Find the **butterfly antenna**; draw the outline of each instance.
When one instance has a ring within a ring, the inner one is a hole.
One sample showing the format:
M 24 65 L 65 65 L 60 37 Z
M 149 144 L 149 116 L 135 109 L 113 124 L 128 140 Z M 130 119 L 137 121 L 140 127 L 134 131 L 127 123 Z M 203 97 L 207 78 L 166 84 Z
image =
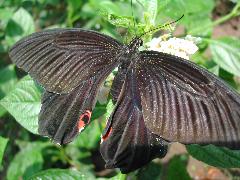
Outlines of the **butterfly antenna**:
M 180 18 L 176 20 L 166 24 L 162 25 L 162 26 L 151 29 L 148 31 L 140 35 L 139 38 L 149 33 L 157 30 L 171 25 L 177 22 L 183 18 L 184 17 L 184 13 Z

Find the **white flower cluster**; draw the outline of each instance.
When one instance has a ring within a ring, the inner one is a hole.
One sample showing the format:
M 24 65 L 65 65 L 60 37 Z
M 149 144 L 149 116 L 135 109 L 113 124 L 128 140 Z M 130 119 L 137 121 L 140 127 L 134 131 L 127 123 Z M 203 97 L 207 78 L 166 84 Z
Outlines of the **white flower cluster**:
M 189 60 L 189 56 L 195 53 L 198 49 L 198 48 L 195 43 L 197 43 L 201 40 L 200 38 L 196 38 L 189 35 L 184 38 L 186 39 L 175 38 L 177 37 L 169 38 L 170 35 L 168 34 L 166 35 L 161 36 L 158 38 L 153 38 L 150 42 L 146 43 L 148 51 L 149 50 L 150 50 L 167 53 L 170 54 L 187 59 Z
M 110 88 L 112 84 L 114 77 L 113 73 L 111 73 L 107 78 L 104 84 L 100 87 L 97 97 L 98 102 L 101 104 L 106 104 L 108 99 L 109 91 L 110 93 Z M 114 71 L 117 71 L 117 68 L 115 68 Z

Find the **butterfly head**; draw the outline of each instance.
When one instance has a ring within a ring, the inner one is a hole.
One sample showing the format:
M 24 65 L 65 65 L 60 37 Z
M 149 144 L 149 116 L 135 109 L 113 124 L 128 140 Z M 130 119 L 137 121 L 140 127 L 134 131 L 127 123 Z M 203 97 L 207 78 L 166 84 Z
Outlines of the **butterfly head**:
M 128 46 L 130 51 L 130 52 L 134 52 L 138 51 L 138 48 L 143 45 L 143 43 L 142 39 L 141 39 L 137 37 L 135 38 L 130 42 Z

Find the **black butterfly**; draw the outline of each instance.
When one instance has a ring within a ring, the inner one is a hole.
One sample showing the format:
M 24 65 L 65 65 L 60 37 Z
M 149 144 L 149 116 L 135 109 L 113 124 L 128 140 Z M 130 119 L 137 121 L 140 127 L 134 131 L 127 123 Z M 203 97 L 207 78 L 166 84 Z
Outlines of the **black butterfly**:
M 143 42 L 140 38 L 134 38 L 128 45 L 124 45 L 112 38 L 94 31 L 78 29 L 54 29 L 32 34 L 16 43 L 10 51 L 10 57 L 15 64 L 27 72 L 45 88 L 39 120 L 39 134 L 51 138 L 55 143 L 64 144 L 71 142 L 76 136 L 90 121 L 91 114 L 96 102 L 96 96 L 101 85 L 114 68 L 119 67 L 112 86 L 111 93 L 116 106 L 109 119 L 102 137 L 101 153 L 106 163 L 106 168 L 113 168 L 118 167 L 124 173 L 137 169 L 157 157 L 163 157 L 167 151 L 167 143 L 176 141 L 186 144 L 196 143 L 201 144 L 212 144 L 236 149 L 240 149 L 240 96 L 214 75 L 191 62 L 172 55 L 151 51 L 138 51 Z

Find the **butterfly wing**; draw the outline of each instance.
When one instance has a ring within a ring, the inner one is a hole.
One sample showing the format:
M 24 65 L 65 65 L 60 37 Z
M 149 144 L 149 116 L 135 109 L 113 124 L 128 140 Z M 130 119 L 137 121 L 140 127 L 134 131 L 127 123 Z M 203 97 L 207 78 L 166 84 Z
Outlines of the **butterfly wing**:
M 10 51 L 10 56 L 12 60 L 17 66 L 30 73 L 30 75 L 42 85 L 46 90 L 42 98 L 42 105 L 39 117 L 39 134 L 50 137 L 55 143 L 64 144 L 69 142 L 89 123 L 92 110 L 95 105 L 96 100 L 96 96 L 100 86 L 105 79 L 119 63 L 118 54 L 123 45 L 110 37 L 93 31 L 88 31 L 80 29 L 55 29 L 41 32 L 35 33 L 17 42 Z
M 102 137 L 102 142 L 100 146 L 100 150 L 103 157 L 106 162 L 106 168 L 120 168 L 122 173 L 127 173 L 141 167 L 146 164 L 153 159 L 157 157 L 162 157 L 166 154 L 167 150 L 167 146 L 163 140 L 158 136 L 150 132 L 146 127 L 143 118 L 140 100 L 140 95 L 136 87 L 136 82 L 134 75 L 133 70 L 128 72 L 120 94 L 116 104 L 116 107 L 109 119 L 104 133 Z
M 54 143 L 62 144 L 66 144 L 72 141 L 90 122 L 91 114 L 96 102 L 96 98 L 102 79 L 98 78 L 95 76 L 89 80 L 82 82 L 79 86 L 69 93 L 65 94 L 58 94 L 45 91 L 42 97 L 42 103 L 41 110 L 39 116 L 39 127 L 38 131 L 40 135 L 47 136 L 52 139 Z
M 118 68 L 118 71 L 115 77 L 114 76 L 114 80 L 112 84 L 110 92 L 112 96 L 112 99 L 114 103 L 117 102 L 119 96 L 123 85 L 126 77 L 127 71 L 131 61 L 127 61 L 122 63 L 121 64 Z
M 193 143 L 206 144 L 211 144 L 230 147 L 228 148 L 240 148 L 240 96 L 232 90 L 222 81 L 214 75 L 193 63 L 172 55 L 150 51 L 142 51 L 135 66 L 137 74 L 137 82 L 141 96 L 141 100 L 143 111 L 144 120 L 147 127 L 150 131 L 169 141 L 175 141 L 187 144 Z
M 53 30 L 48 30 L 32 34 L 16 43 L 11 49 L 9 53 L 10 57 L 15 64 L 27 72 L 44 87 L 48 92 L 63 93 L 67 93 L 71 91 L 83 81 L 88 79 L 94 76 L 98 73 L 106 74 L 106 72 L 111 72 L 118 64 L 116 56 L 117 56 L 122 45 L 111 37 L 92 31 L 79 29 L 55 29 Z

